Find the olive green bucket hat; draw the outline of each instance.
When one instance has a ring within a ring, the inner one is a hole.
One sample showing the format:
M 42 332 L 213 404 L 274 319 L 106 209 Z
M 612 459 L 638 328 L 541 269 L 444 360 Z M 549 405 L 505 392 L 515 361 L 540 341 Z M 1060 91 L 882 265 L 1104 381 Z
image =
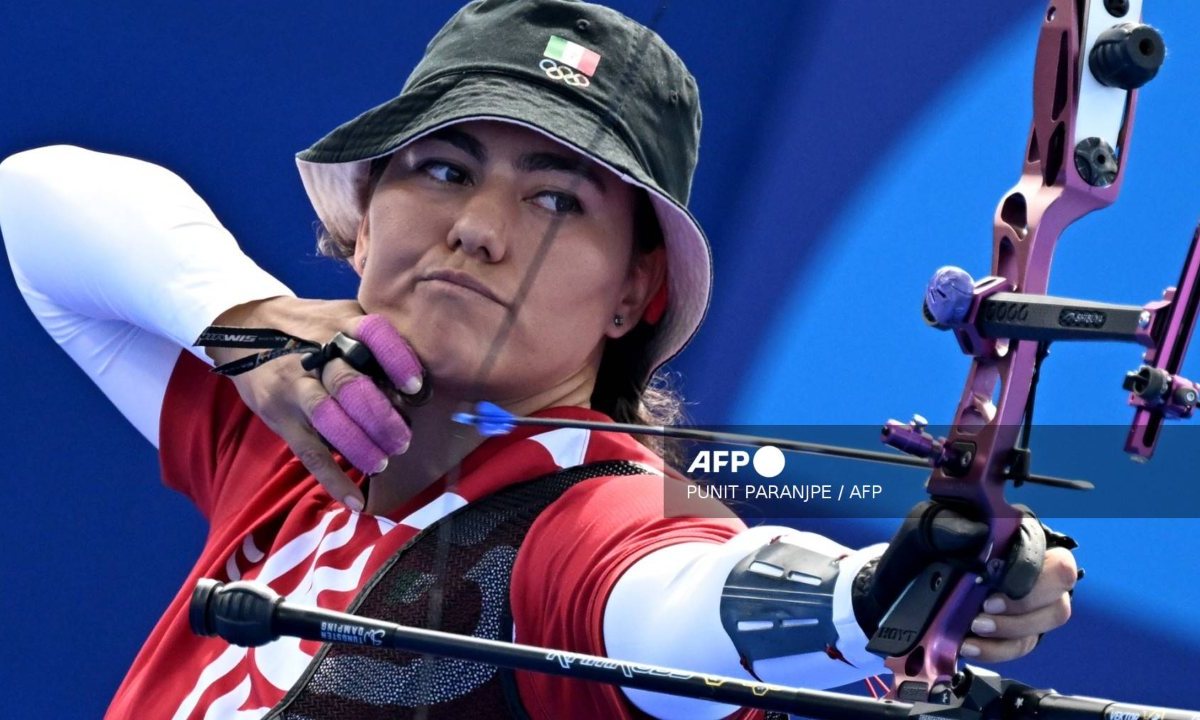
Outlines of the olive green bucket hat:
M 624 181 L 647 191 L 663 231 L 668 268 L 665 307 L 650 343 L 647 376 L 685 347 L 701 323 L 709 305 L 712 268 L 710 247 L 697 221 L 686 208 L 697 156 L 701 119 L 696 82 L 677 55 L 654 32 L 610 8 L 569 0 L 479 0 L 464 7 L 439 31 L 397 97 L 340 126 L 296 157 L 303 184 L 321 222 L 335 237 L 354 238 L 364 212 L 371 160 L 391 153 L 418 138 L 448 126 L 470 120 L 504 121 L 535 130 L 610 169 Z

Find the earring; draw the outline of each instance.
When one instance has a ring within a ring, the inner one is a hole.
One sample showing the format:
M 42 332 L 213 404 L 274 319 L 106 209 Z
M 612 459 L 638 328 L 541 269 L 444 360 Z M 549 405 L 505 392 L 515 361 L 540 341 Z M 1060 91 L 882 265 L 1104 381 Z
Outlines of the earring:
M 613 324 L 619 327 L 624 324 L 624 319 L 622 315 L 614 315 L 613 320 Z

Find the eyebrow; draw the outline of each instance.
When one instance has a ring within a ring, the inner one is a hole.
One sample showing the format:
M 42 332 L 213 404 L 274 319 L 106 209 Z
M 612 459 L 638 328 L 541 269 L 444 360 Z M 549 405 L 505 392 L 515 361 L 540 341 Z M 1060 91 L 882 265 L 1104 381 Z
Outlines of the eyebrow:
M 573 174 L 590 183 L 601 193 L 605 193 L 607 188 L 603 179 L 593 166 L 581 159 L 564 154 L 542 151 L 522 154 L 515 163 L 516 169 L 523 172 L 552 171 Z M 463 151 L 482 165 L 488 161 L 488 154 L 484 145 L 471 134 L 455 128 L 445 128 L 429 135 L 427 139 L 445 142 Z
M 444 128 L 429 135 L 427 139 L 445 142 L 461 150 L 471 156 L 481 164 L 486 163 L 488 157 L 485 147 L 473 136 L 463 131 L 453 128 Z
M 594 167 L 576 158 L 552 152 L 535 152 L 522 155 L 517 161 L 516 168 L 522 172 L 553 171 L 569 173 L 591 183 L 601 194 L 605 193 L 607 188 L 601 176 L 595 171 Z

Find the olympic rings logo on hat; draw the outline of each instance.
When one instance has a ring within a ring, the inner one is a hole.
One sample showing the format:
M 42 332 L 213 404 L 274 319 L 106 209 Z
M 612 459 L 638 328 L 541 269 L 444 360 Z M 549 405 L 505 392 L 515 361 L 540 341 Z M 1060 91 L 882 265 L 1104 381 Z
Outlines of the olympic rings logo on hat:
M 556 80 L 560 80 L 570 85 L 578 87 L 587 87 L 591 84 L 588 76 L 582 73 L 576 73 L 569 67 L 558 63 L 548 58 L 544 58 L 540 61 L 539 66 L 546 74 L 549 77 Z

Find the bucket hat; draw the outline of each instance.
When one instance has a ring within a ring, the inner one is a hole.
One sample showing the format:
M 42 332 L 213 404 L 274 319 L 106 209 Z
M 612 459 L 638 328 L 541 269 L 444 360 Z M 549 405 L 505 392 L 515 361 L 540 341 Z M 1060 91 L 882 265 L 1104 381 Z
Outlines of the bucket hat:
M 398 96 L 343 124 L 296 156 L 303 185 L 321 222 L 335 237 L 354 238 L 365 209 L 371 160 L 393 153 L 408 143 L 453 124 L 474 120 L 502 121 L 530 128 L 605 166 L 624 181 L 647 191 L 662 229 L 667 261 L 667 283 L 657 302 L 662 315 L 648 311 L 646 321 L 658 321 L 647 349 L 646 383 L 653 371 L 678 353 L 691 339 L 705 316 L 710 299 L 712 267 L 709 243 L 687 206 L 697 155 L 701 119 L 696 82 L 679 58 L 654 31 L 607 7 L 570 0 L 478 0 L 465 6 L 435 35 Z

